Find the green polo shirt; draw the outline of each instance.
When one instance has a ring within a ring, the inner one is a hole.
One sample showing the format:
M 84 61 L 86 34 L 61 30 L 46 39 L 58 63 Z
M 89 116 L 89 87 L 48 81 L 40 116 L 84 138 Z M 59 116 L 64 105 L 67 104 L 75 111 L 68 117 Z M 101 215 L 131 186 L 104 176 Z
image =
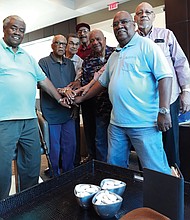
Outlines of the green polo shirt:
M 27 53 L 23 49 L 19 47 L 16 53 L 5 43 L 2 38 L 0 41 L 0 101 L 0 121 L 9 120 L 25 119 L 36 118 L 35 109 L 36 86 L 38 81 L 43 81 L 46 77 L 45 75 L 35 60 Z

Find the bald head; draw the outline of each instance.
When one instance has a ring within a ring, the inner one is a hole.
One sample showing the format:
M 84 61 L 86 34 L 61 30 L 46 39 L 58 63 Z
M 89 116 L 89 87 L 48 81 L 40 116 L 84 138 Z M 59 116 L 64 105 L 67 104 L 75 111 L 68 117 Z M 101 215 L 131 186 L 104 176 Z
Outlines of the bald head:
M 143 2 L 141 3 L 136 7 L 135 12 L 135 13 L 142 9 L 144 9 L 144 8 L 150 11 L 153 11 L 153 7 L 147 2 Z
M 52 41 L 52 43 L 59 41 L 66 42 L 67 42 L 66 37 L 62 35 L 55 35 Z
M 102 38 L 104 38 L 104 35 L 102 31 L 98 29 L 93 29 L 89 34 L 89 39 L 91 39 L 94 35 L 98 35 Z
M 117 17 L 125 17 L 132 21 L 133 19 L 130 13 L 126 11 L 120 11 L 116 13 L 114 17 L 114 21 Z

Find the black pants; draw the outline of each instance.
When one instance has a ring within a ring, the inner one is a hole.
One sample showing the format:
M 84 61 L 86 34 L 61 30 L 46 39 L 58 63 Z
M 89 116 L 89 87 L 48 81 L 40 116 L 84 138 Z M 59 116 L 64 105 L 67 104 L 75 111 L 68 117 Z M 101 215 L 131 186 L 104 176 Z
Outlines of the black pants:
M 96 148 L 95 144 L 96 126 L 96 105 L 95 98 L 93 98 L 86 101 L 81 104 L 83 121 L 85 137 L 88 151 L 89 156 L 94 159 L 96 159 Z
M 170 105 L 170 111 L 172 123 L 172 128 L 165 132 L 163 132 L 163 139 L 164 149 L 166 153 L 168 161 L 168 162 L 170 166 L 175 165 L 175 163 L 179 166 L 180 166 L 179 151 L 179 128 L 178 117 L 180 106 L 179 101 L 179 97 L 175 102 Z

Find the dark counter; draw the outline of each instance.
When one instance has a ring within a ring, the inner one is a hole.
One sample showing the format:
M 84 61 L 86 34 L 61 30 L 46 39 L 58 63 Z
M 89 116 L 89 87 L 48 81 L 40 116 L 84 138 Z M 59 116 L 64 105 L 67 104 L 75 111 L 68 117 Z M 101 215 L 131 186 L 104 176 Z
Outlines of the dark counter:
M 84 210 L 78 205 L 73 192 L 75 185 L 81 183 L 92 183 L 98 185 L 100 185 L 101 180 L 105 178 L 114 178 L 126 182 L 127 186 L 123 196 L 123 203 L 121 208 L 117 214 L 113 219 L 119 219 L 126 213 L 132 210 L 143 206 L 143 186 L 142 182 L 134 178 L 134 174 L 142 174 L 139 172 L 119 167 L 96 161 L 91 161 L 75 169 L 60 176 L 60 177 L 49 180 L 15 195 L 11 196 L 4 200 L 0 201 L 0 217 L 4 219 L 17 220 L 32 220 L 36 219 L 41 220 L 54 220 L 52 219 L 61 220 L 97 220 L 101 218 L 94 211 L 93 207 L 87 210 Z M 187 216 L 190 216 L 190 187 L 188 183 L 185 186 L 185 214 L 187 220 Z

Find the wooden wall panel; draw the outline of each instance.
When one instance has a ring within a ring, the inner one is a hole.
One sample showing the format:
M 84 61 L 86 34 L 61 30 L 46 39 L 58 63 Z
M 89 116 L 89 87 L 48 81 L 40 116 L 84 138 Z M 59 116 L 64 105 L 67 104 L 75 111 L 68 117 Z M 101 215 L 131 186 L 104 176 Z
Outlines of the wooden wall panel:
M 25 34 L 25 36 L 23 42 L 24 43 L 32 41 L 39 39 L 40 39 L 54 35 L 61 34 L 66 36 L 70 33 L 75 33 L 76 22 L 76 18 L 72 19 L 69 19 L 71 20 L 61 22 L 44 28 L 38 30 Z
M 166 27 L 172 30 L 176 36 L 178 40 L 178 41 L 185 53 L 188 58 L 189 62 L 190 60 L 190 1 L 188 0 L 165 0 L 166 23 Z

